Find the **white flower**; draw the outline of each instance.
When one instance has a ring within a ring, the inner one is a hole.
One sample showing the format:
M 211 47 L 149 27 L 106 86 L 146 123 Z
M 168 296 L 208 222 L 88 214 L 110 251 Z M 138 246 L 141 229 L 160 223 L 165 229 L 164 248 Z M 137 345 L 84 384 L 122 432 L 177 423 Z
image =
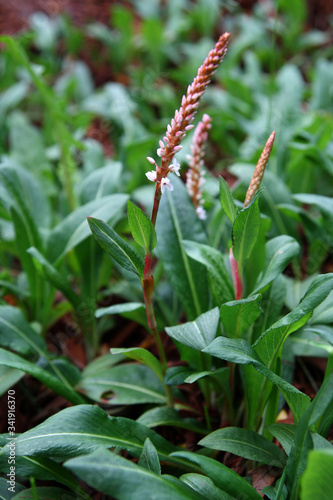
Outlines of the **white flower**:
M 148 179 L 153 182 L 156 182 L 157 178 L 157 172 L 153 170 L 151 171 L 146 172 L 146 174 L 145 174 Z
M 167 189 L 173 192 L 174 187 L 172 185 L 169 179 L 165 178 L 162 178 L 161 183 L 161 193 L 164 194 L 166 188 Z
M 205 220 L 207 216 L 206 213 L 205 209 L 201 206 L 199 206 L 196 208 L 196 212 L 197 214 L 199 219 L 204 220 Z
M 172 161 L 172 165 L 169 168 L 170 171 L 176 173 L 177 176 L 180 176 L 179 169 L 180 171 L 180 165 L 177 161 L 175 157 L 174 157 Z

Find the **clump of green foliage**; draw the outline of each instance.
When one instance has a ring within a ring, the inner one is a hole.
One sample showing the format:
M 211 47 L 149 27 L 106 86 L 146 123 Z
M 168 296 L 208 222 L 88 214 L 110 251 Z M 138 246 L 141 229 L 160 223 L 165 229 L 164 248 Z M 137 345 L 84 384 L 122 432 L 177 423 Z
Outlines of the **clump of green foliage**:
M 0 498 L 90 498 L 89 487 L 113 498 L 262 499 L 251 482 L 250 468 L 260 466 L 277 479 L 261 491 L 271 500 L 331 498 L 333 447 L 328 438 L 333 419 L 333 359 L 332 300 L 333 278 L 326 264 L 332 248 L 333 106 L 330 97 L 333 69 L 325 32 L 304 31 L 306 11 L 304 2 L 281 2 L 274 18 L 258 6 L 251 16 L 242 13 L 233 1 L 224 6 L 222 26 L 232 34 L 227 56 L 208 87 L 212 74 L 225 54 L 227 35 L 214 47 L 219 31 L 219 1 L 198 2 L 136 2 L 132 10 L 116 5 L 111 12 L 111 28 L 94 23 L 78 30 L 68 19 L 50 19 L 37 13 L 31 20 L 32 29 L 17 39 L 3 36 L 0 149 L 1 304 L 0 309 L 0 392 L 11 396 L 22 387 L 27 373 L 72 404 L 21 435 L 2 434 Z M 53 326 L 67 314 L 72 320 L 65 334 L 84 338 L 87 364 L 82 371 L 66 357 L 50 351 L 48 340 Z M 156 345 L 112 348 L 110 354 L 99 355 L 104 334 L 117 327 L 119 314 L 137 324 Z M 293 384 L 295 358 L 299 356 L 328 357 L 325 374 L 313 400 Z M 96 67 L 110 66 L 115 79 L 96 89 L 91 68 L 80 58 L 92 46 L 90 57 Z M 222 463 L 225 451 L 244 458 L 244 472 L 241 476 Z M 180 446 L 158 431 L 167 427 L 183 432 Z M 7 478 L 14 445 L 15 451 L 15 484 L 9 491 Z M 185 431 L 196 437 L 195 448 L 185 449 Z M 209 55 L 183 100 L 181 96 L 209 51 Z M 289 410 L 293 423 L 278 422 L 282 409 Z M 178 358 L 168 359 L 167 345 L 174 342 Z M 167 130 L 158 152 L 161 161 L 155 161 L 156 144 Z M 224 178 L 227 171 L 238 180 L 230 186 Z M 57 487 L 43 486 L 42 480 L 55 481 Z M 196 387 L 198 402 L 186 389 Z M 193 118 L 200 124 L 191 132 Z M 154 169 L 147 173 L 147 158 Z M 187 183 L 183 173 L 188 164 Z

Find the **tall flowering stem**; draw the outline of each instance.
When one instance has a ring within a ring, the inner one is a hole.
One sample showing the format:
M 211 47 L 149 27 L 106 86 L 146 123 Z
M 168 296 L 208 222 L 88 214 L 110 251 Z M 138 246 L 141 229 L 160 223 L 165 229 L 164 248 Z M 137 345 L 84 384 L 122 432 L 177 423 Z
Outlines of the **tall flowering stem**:
M 186 186 L 189 194 L 196 209 L 197 214 L 200 219 L 206 219 L 206 213 L 202 206 L 202 187 L 205 181 L 204 176 L 205 171 L 203 170 L 204 162 L 204 149 L 208 136 L 208 132 L 211 127 L 211 117 L 205 113 L 202 120 L 197 126 L 195 130 L 191 147 L 191 154 L 189 157 L 189 169 L 186 174 Z
M 244 204 L 244 209 L 250 204 L 258 190 L 262 181 L 267 163 L 272 149 L 275 137 L 275 132 L 273 131 L 269 137 L 267 141 L 257 164 L 251 181 L 247 191 Z M 238 300 L 242 298 L 243 294 L 243 287 L 242 268 L 240 270 L 237 262 L 234 257 L 233 252 L 231 247 L 229 257 L 235 293 L 235 299 Z
M 172 191 L 173 187 L 170 181 L 167 177 L 170 172 L 173 172 L 180 177 L 179 171 L 180 167 L 174 156 L 182 149 L 181 142 L 189 130 L 193 128 L 192 122 L 197 111 L 200 99 L 204 93 L 213 75 L 226 54 L 228 44 L 229 32 L 221 36 L 216 45 L 209 53 L 203 64 L 199 69 L 197 75 L 187 90 L 186 96 L 183 96 L 180 109 L 176 111 L 174 117 L 171 122 L 167 127 L 166 133 L 163 139 L 159 141 L 159 148 L 156 154 L 162 159 L 159 167 L 153 157 L 148 157 L 147 160 L 156 168 L 146 173 L 147 178 L 151 181 L 156 183 L 155 193 L 151 221 L 155 227 L 161 197 L 166 190 Z M 154 281 L 151 273 L 152 257 L 151 253 L 145 254 L 145 261 L 144 276 L 142 282 L 148 324 L 156 341 L 163 369 L 166 370 L 166 359 L 158 330 L 156 324 L 153 305 L 153 293 Z M 166 393 L 168 404 L 172 405 L 172 395 L 170 390 Z

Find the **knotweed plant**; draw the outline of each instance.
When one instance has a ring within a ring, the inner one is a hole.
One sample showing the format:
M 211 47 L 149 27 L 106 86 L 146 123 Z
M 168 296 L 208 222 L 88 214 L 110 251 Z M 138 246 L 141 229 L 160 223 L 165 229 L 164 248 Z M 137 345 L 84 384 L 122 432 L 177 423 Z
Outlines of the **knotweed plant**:
M 157 326 L 154 310 L 153 299 L 154 279 L 151 271 L 152 251 L 156 243 L 155 226 L 161 197 L 167 190 L 172 191 L 173 187 L 168 177 L 169 173 L 173 172 L 180 176 L 179 170 L 180 166 L 174 157 L 182 148 L 181 143 L 187 132 L 193 128 L 193 121 L 199 105 L 200 100 L 210 82 L 211 78 L 222 61 L 227 51 L 229 32 L 221 36 L 214 49 L 210 51 L 185 95 L 183 96 L 179 110 L 175 110 L 175 114 L 167 128 L 165 136 L 159 143 L 157 154 L 160 159 L 160 165 L 151 157 L 147 158 L 150 164 L 154 165 L 155 169 L 146 173 L 147 178 L 151 181 L 156 183 L 154 201 L 150 223 L 145 221 L 149 234 L 147 242 L 145 237 L 137 237 L 137 233 L 141 230 L 136 227 L 140 209 L 132 205 L 130 210 L 133 215 L 128 217 L 134 239 L 145 247 L 145 254 L 144 271 L 141 280 L 143 291 L 148 325 L 157 343 L 161 363 L 162 363 L 164 373 L 166 369 L 166 359 Z M 166 391 L 169 403 L 171 404 L 171 393 L 166 385 Z

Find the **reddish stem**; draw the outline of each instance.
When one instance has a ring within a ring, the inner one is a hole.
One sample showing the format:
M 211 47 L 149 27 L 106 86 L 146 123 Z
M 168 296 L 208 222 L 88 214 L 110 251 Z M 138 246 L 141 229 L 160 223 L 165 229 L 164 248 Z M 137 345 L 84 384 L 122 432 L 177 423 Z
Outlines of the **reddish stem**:
M 151 265 L 152 255 L 151 253 L 149 254 L 145 254 L 145 263 L 143 279 L 148 279 L 151 275 Z
M 143 283 L 142 283 L 145 305 L 148 325 L 151 330 L 155 331 L 157 327 L 154 313 L 153 304 L 153 297 L 154 279 L 152 275 L 151 275 L 146 278 L 143 278 Z
M 161 197 L 161 187 L 160 182 L 157 182 L 155 191 L 153 208 L 152 212 L 151 221 L 155 228 L 158 210 Z
M 239 272 L 238 264 L 233 254 L 232 248 L 230 248 L 229 258 L 230 260 L 231 269 L 232 277 L 235 293 L 235 299 L 238 300 L 242 298 L 243 294 L 243 282 Z

